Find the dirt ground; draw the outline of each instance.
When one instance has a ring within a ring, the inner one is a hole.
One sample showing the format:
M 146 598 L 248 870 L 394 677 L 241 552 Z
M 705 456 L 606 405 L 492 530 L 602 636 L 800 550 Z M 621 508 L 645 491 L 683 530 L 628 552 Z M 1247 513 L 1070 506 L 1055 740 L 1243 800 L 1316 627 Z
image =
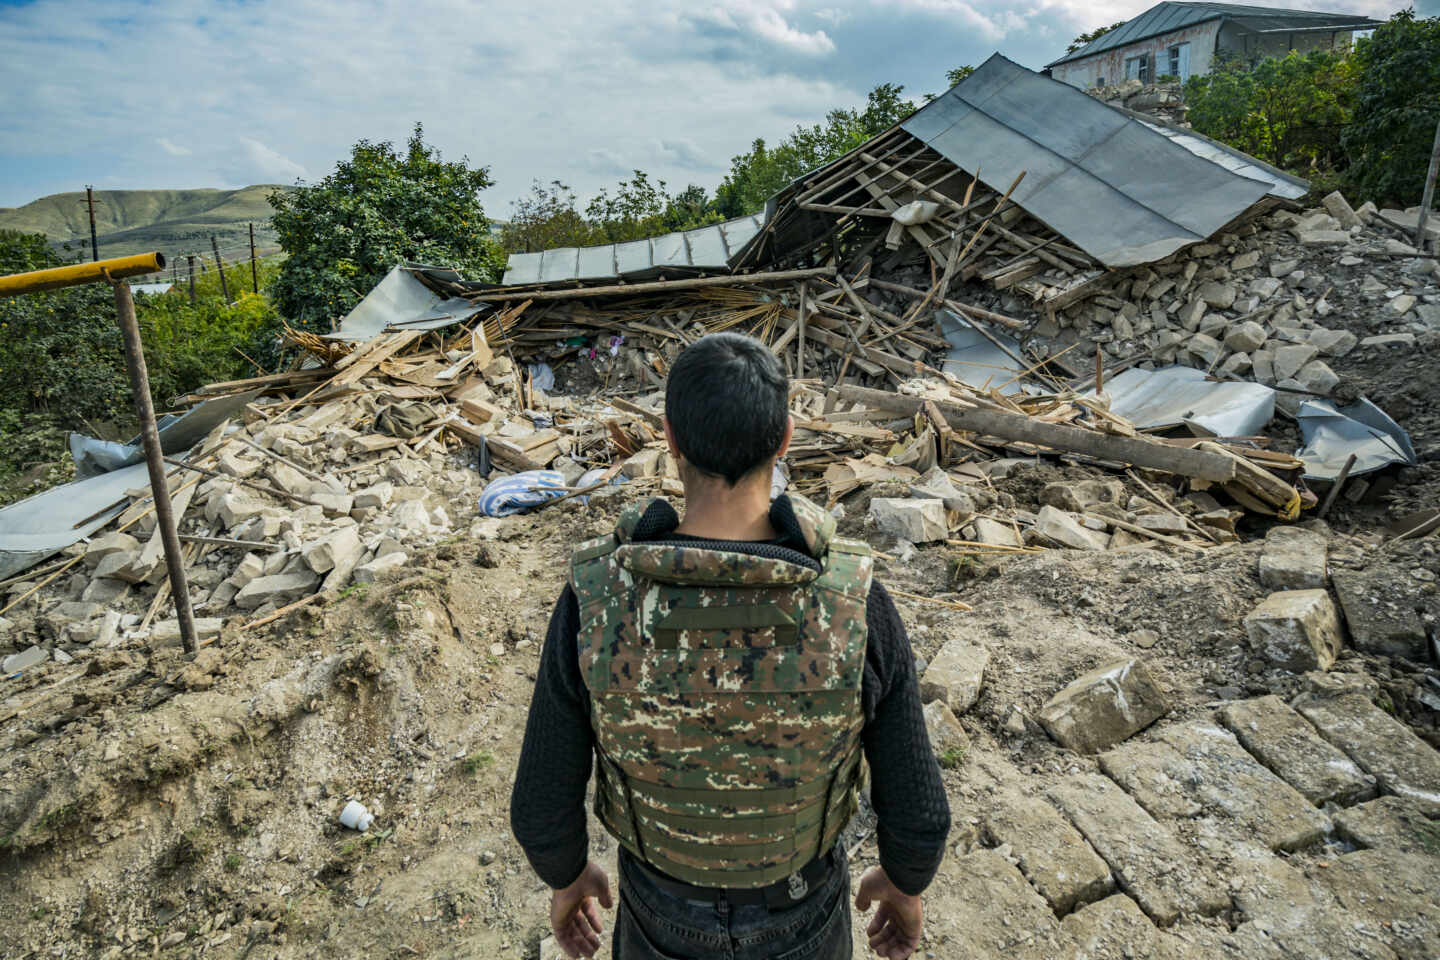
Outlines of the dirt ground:
M 627 493 L 480 526 L 493 539 L 460 537 L 413 561 L 398 579 L 355 590 L 331 607 L 306 609 L 252 634 L 223 636 L 202 673 L 180 656 L 108 650 L 88 662 L 48 666 L 33 688 L 51 695 L 6 726 L 0 745 L 0 815 L 21 825 L 7 838 L 0 925 L 4 956 L 535 957 L 546 926 L 547 891 L 529 869 L 507 826 L 509 792 L 546 622 L 571 545 L 607 529 Z M 1240 620 L 1264 593 L 1254 575 L 1258 543 L 1181 557 L 1146 551 L 1088 554 L 1064 551 L 985 562 L 947 548 L 923 550 L 907 563 L 880 561 L 878 577 L 902 591 L 975 604 L 972 615 L 901 599 L 917 658 L 928 661 L 948 638 L 962 636 L 992 653 L 981 700 L 962 720 L 973 744 L 963 762 L 944 772 L 956 821 L 945 865 L 927 897 L 929 956 L 991 955 L 971 945 L 976 889 L 966 865 L 988 847 L 982 826 L 996 788 L 1038 794 L 1097 766 L 1052 744 L 1032 719 L 1044 701 L 1077 674 L 1137 648 L 1148 629 L 1159 638 L 1146 654 L 1173 695 L 1172 722 L 1207 716 L 1218 701 L 1297 692 L 1304 680 L 1250 659 Z M 1436 715 L 1414 699 L 1420 672 L 1351 653 L 1336 668 L 1386 685 L 1400 714 L 1434 742 Z M 1222 943 L 1247 917 L 1233 905 L 1213 915 L 1181 919 L 1166 935 L 1209 956 L 1230 955 Z M 1355 847 L 1334 835 L 1285 859 L 1297 868 L 1329 861 Z M 1213 849 L 1205 868 L 1221 878 L 1235 874 L 1225 829 L 1199 827 Z M 337 814 L 354 797 L 376 813 L 376 825 L 363 836 L 338 825 Z M 1405 548 L 1407 568 L 1440 573 L 1440 556 L 1428 543 Z M 593 853 L 613 870 L 615 844 L 592 827 Z M 1361 560 L 1361 543 L 1336 535 L 1333 558 Z M 861 847 L 852 867 L 856 874 L 875 860 L 873 838 Z M 1043 956 L 1051 914 L 1031 946 Z M 1102 952 L 1075 956 L 1150 956 L 1146 953 Z M 850 517 L 861 514 L 863 493 L 850 503 Z
M 160 643 L 95 650 L 0 680 L 3 703 L 19 705 L 0 724 L 0 957 L 343 958 L 475 957 L 535 960 L 547 928 L 547 894 L 508 831 L 509 795 L 546 625 L 572 545 L 606 531 L 634 492 L 622 486 L 533 515 L 474 523 L 474 495 L 442 504 L 464 534 L 417 554 L 390 577 L 244 634 L 233 617 L 222 637 L 192 658 Z M 912 552 L 866 522 L 869 491 L 847 497 L 842 529 L 883 551 L 876 575 L 889 586 L 919 597 L 971 603 L 973 614 L 918 599 L 898 599 L 921 670 L 953 638 L 989 652 L 981 697 L 960 719 L 971 747 L 949 754 L 944 775 L 954 820 L 946 858 L 927 896 L 927 958 L 1440 958 L 1440 834 L 1434 802 L 1357 796 L 1304 811 L 1325 825 L 1294 843 L 1265 835 L 1266 820 L 1206 779 L 1213 756 L 1140 783 L 1167 742 L 1215 729 L 1226 705 L 1357 690 L 1420 739 L 1407 748 L 1416 763 L 1440 764 L 1440 672 L 1430 663 L 1345 650 L 1327 678 L 1284 671 L 1253 655 L 1242 620 L 1267 593 L 1256 574 L 1266 523 L 1247 517 L 1239 544 L 1194 553 L 1170 548 L 984 556 L 941 544 Z M 1440 501 L 1440 384 L 1432 374 L 1439 333 L 1429 332 L 1409 350 L 1359 348 L 1334 364 L 1347 392 L 1367 395 L 1411 432 L 1420 466 L 1388 472 L 1361 503 L 1340 499 L 1327 524 L 1308 521 L 1328 539 L 1330 570 L 1359 574 L 1375 597 L 1404 596 L 1434 642 L 1440 610 L 1440 549 L 1433 538 L 1380 551 L 1387 524 Z M 1059 748 L 1037 723 L 1042 705 L 1080 674 L 1121 657 L 1142 656 L 1169 696 L 1170 713 L 1116 754 L 1097 759 Z M 1034 510 L 1045 483 L 1119 476 L 1047 460 L 1021 466 L 993 487 L 1000 506 Z M 1339 325 L 1363 337 L 1386 330 L 1376 306 L 1344 292 L 1360 283 L 1359 272 L 1335 282 Z M 588 393 L 628 374 L 604 361 L 557 368 L 558 389 Z M 363 835 L 340 826 L 337 814 L 351 798 L 368 805 L 376 824 Z M 592 854 L 614 875 L 615 844 L 592 823 Z M 1100 871 L 1086 884 L 1046 860 L 1072 855 Z M 852 875 L 877 861 L 873 837 L 857 847 Z M 1276 449 L 1295 448 L 1294 422 L 1275 420 Z M 862 956 L 864 917 L 855 917 L 857 956 Z

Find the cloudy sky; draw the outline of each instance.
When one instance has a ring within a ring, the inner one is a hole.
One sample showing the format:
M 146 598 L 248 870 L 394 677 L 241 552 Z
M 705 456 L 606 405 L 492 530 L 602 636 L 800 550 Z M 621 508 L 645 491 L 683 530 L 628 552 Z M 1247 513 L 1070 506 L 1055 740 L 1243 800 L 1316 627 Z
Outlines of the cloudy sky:
M 17 206 L 51 193 L 80 189 L 221 187 L 322 178 L 357 138 L 403 140 L 417 120 L 444 154 L 489 166 L 497 184 L 484 197 L 490 215 L 503 218 L 533 179 L 566 181 L 583 197 L 640 167 L 677 188 L 692 181 L 713 190 L 731 159 L 757 137 L 780 138 L 798 123 L 815 121 L 833 106 L 855 106 L 879 82 L 903 83 L 911 96 L 943 89 L 945 70 L 1000 52 L 1034 69 L 1057 57 L 1077 33 L 1142 12 L 1149 0 L 882 0 L 849 6 L 830 0 L 652 0 L 642 3 L 452 0 L 174 0 L 0 0 L 0 206 Z M 1284 5 L 1387 16 L 1402 5 L 1394 0 L 1290 0 Z M 1420 0 L 1427 13 L 1440 13 L 1440 0 Z

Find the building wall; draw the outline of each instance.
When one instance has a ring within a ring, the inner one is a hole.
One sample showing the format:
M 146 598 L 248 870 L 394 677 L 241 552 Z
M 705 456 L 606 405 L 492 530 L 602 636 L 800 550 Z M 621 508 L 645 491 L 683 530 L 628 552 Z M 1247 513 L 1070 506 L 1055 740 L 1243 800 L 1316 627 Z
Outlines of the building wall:
M 1208 73 L 1212 63 L 1220 21 L 1216 20 L 1161 35 L 1126 46 L 1102 52 L 1090 57 L 1057 65 L 1050 70 L 1053 78 L 1083 89 L 1101 84 L 1114 84 L 1125 78 L 1125 63 L 1127 59 L 1143 55 L 1149 56 L 1154 70 L 1149 79 L 1153 80 L 1167 71 L 1168 48 L 1180 43 L 1190 43 L 1190 71 L 1191 75 Z
M 1336 49 L 1347 48 L 1351 43 L 1353 32 L 1341 30 L 1330 32 L 1323 31 L 1269 34 L 1261 35 L 1248 32 L 1232 24 L 1226 24 L 1219 34 L 1219 48 L 1223 55 L 1233 55 L 1245 60 L 1256 60 L 1269 56 L 1283 56 L 1291 50 L 1304 54 L 1318 49 Z

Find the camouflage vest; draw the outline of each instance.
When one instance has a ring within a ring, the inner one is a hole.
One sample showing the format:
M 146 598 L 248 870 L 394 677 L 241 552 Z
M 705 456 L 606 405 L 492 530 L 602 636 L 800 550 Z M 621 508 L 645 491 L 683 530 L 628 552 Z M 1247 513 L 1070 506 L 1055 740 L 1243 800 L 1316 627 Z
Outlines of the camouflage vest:
M 835 519 L 807 499 L 790 498 L 820 572 L 788 561 L 687 544 L 630 542 L 648 501 L 627 508 L 613 534 L 580 545 L 572 560 L 572 583 L 580 603 L 579 664 L 591 698 L 598 762 L 595 813 L 606 828 L 628 851 L 668 876 L 699 886 L 757 888 L 790 876 L 831 847 L 854 811 L 860 774 L 861 688 L 867 636 L 866 609 L 873 562 L 866 544 L 834 538 Z

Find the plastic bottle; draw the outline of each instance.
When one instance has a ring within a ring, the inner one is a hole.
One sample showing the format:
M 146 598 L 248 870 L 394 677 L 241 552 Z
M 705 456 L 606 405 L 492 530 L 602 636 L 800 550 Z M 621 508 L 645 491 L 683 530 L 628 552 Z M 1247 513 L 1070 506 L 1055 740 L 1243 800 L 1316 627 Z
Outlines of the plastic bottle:
M 374 822 L 374 817 L 363 804 L 355 800 L 350 800 L 339 814 L 340 823 L 346 827 L 363 833 L 367 831 Z

